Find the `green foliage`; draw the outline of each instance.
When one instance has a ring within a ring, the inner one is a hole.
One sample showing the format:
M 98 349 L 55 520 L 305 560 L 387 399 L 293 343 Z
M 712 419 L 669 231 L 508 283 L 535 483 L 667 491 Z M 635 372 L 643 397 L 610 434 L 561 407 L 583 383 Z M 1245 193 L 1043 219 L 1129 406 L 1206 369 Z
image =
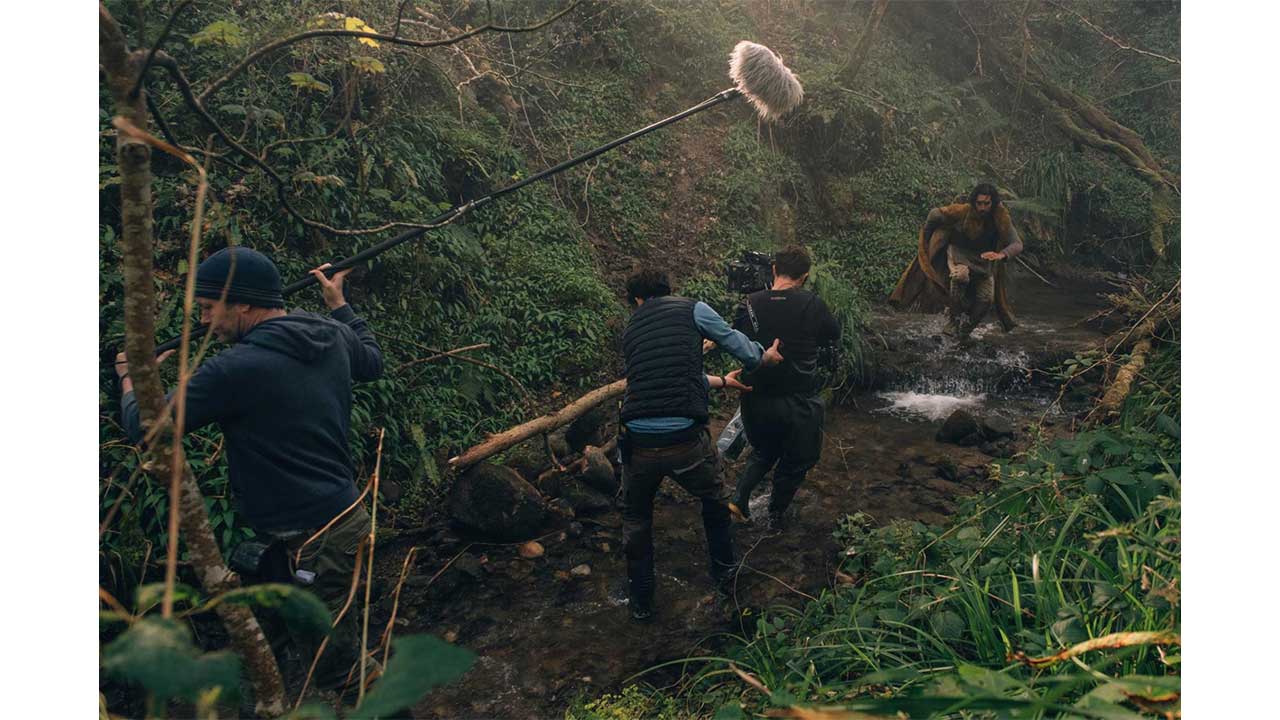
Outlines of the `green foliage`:
M 292 585 L 276 583 L 268 583 L 239 588 L 222 594 L 219 599 L 225 603 L 272 609 L 285 621 L 291 633 L 297 636 L 321 638 L 328 635 L 332 627 L 332 616 L 323 602 L 312 593 Z
M 1154 353 L 1147 367 L 1151 372 L 1125 407 L 1120 423 L 1033 448 L 1020 458 L 994 463 L 989 471 L 997 489 L 963 501 L 948 529 L 898 520 L 878 528 L 866 514 L 848 515 L 834 532 L 843 549 L 839 570 L 854 581 L 827 591 L 801 609 L 779 608 L 756 616 L 754 632 L 731 641 L 719 660 L 690 661 L 703 665 L 675 697 L 686 714 L 705 717 L 742 697 L 741 684 L 727 675 L 728 661 L 755 675 L 773 692 L 772 705 L 820 704 L 869 713 L 903 713 L 911 717 L 1148 717 L 1137 697 L 1149 708 L 1176 710 L 1181 656 L 1145 640 L 1080 653 L 1074 658 L 1031 669 L 1013 659 L 1051 655 L 1087 640 L 1120 633 L 1178 633 L 1180 629 L 1181 535 L 1180 436 L 1176 409 L 1180 396 L 1176 346 Z M 758 696 L 749 695 L 748 711 L 762 711 Z
M 199 717 L 217 717 L 216 704 L 235 703 L 240 685 L 240 659 L 231 651 L 203 652 L 194 642 L 189 626 L 178 620 L 154 617 L 125 617 L 112 613 L 102 613 L 103 623 L 130 622 L 126 629 L 101 649 L 101 667 L 110 677 L 137 686 L 147 693 L 151 707 L 161 711 L 170 700 L 181 699 L 196 704 Z M 421 700 L 430 690 L 453 681 L 466 672 L 475 661 L 475 654 L 428 635 L 410 635 L 393 640 L 393 653 L 384 672 L 359 708 L 344 715 L 350 718 L 371 718 L 390 717 Z M 198 605 L 186 614 L 206 612 L 222 602 L 273 609 L 284 618 L 292 634 L 319 637 L 329 634 L 332 619 L 324 603 L 308 591 L 288 584 L 265 584 L 230 590 L 200 605 L 197 591 L 182 585 L 175 588 L 175 599 Z M 160 602 L 163 584 L 145 586 L 137 590 L 139 615 Z M 297 720 L 335 718 L 333 710 L 319 703 L 309 703 L 289 716 Z
M 200 701 L 206 692 L 213 691 L 220 697 L 233 699 L 238 691 L 239 658 L 231 651 L 203 653 L 195 646 L 188 627 L 171 619 L 157 618 L 143 618 L 134 623 L 121 635 L 101 650 L 101 666 L 108 675 L 145 688 L 161 706 L 170 699 L 183 699 L 193 702 Z
M 197 33 L 191 36 L 191 41 L 194 46 L 199 47 L 210 45 L 219 45 L 236 48 L 244 45 L 246 41 L 244 31 L 237 25 L 231 22 L 222 20 L 213 22 Z
M 430 635 L 415 635 L 393 640 L 393 654 L 384 673 L 372 691 L 365 697 L 364 702 L 346 717 L 371 719 L 390 717 L 416 703 L 432 689 L 453 681 L 466 672 L 476 660 L 473 652 L 452 645 Z
M 637 686 L 628 686 L 617 694 L 606 694 L 596 699 L 578 698 L 566 711 L 564 720 L 674 720 L 685 717 L 674 699 L 663 694 L 645 690 Z

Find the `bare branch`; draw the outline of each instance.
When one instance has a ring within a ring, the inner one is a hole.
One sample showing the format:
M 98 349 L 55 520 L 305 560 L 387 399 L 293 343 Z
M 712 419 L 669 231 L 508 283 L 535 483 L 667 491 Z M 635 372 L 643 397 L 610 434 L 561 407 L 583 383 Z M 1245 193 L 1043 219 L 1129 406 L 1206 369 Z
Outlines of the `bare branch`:
M 1090 28 L 1120 49 L 1159 59 L 1172 64 L 1181 65 L 1180 60 L 1125 44 L 1090 21 L 1080 13 L 1051 0 L 1047 0 L 1048 4 L 1071 13 L 1079 19 Z
M 157 53 L 166 40 L 178 16 L 194 0 L 183 0 L 173 11 L 160 35 L 151 49 L 141 69 L 138 73 L 134 86 L 130 92 L 130 98 L 136 98 L 141 90 L 147 73 Z
M 1104 104 L 1116 99 L 1155 89 L 1161 87 L 1171 85 L 1180 84 L 1180 79 L 1171 79 L 1162 82 L 1109 96 L 1098 101 L 1098 104 Z
M 197 97 L 201 104 L 224 85 L 244 71 L 249 66 L 266 55 L 303 40 L 318 37 L 347 37 L 364 38 L 421 48 L 436 47 L 453 44 L 485 32 L 525 33 L 541 29 L 573 10 L 579 4 L 576 0 L 568 6 L 544 20 L 533 25 L 521 27 L 508 27 L 487 23 L 452 37 L 432 41 L 416 40 L 372 32 L 331 29 L 323 29 L 306 31 L 274 41 L 254 51 L 225 74 L 211 82 Z
M 837 73 L 838 78 L 846 85 L 852 85 L 862 65 L 865 61 L 871 44 L 871 40 L 888 8 L 889 0 L 876 0 L 867 23 L 852 52 L 844 65 Z
M 456 355 L 465 352 L 482 349 L 486 349 L 490 347 L 490 343 L 481 343 L 458 348 L 447 351 L 433 351 L 434 354 L 424 358 L 415 359 L 402 364 L 393 370 L 395 374 L 407 368 L 426 363 L 439 359 Z
M 421 229 L 434 229 L 452 222 L 465 213 L 460 212 L 439 223 L 426 224 L 394 221 L 376 227 L 360 229 L 341 229 L 307 218 L 289 202 L 288 183 L 276 170 L 229 135 L 193 94 L 189 82 L 173 58 L 162 51 L 157 54 L 155 64 L 166 69 L 178 87 L 185 101 L 221 140 L 266 173 L 276 186 L 278 200 L 286 211 L 305 226 L 321 230 L 334 235 L 345 236 L 372 234 L 399 227 Z

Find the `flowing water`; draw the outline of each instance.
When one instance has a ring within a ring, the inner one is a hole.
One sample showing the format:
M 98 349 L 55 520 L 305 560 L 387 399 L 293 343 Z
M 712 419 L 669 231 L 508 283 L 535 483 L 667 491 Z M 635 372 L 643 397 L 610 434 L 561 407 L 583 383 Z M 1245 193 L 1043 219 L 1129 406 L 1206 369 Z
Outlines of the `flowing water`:
M 963 348 L 942 335 L 942 318 L 881 312 L 874 319 L 879 348 L 873 387 L 828 410 L 823 455 L 796 496 L 787 533 L 766 537 L 760 525 L 738 526 L 736 543 L 745 564 L 730 602 L 718 601 L 709 582 L 699 504 L 670 482 L 662 486 L 655 504 L 655 545 L 658 579 L 658 612 L 652 624 L 638 625 L 629 618 L 620 517 L 616 511 L 551 525 L 541 541 L 547 553 L 534 561 L 521 558 L 513 545 L 471 543 L 440 526 L 432 535 L 406 536 L 379 547 L 379 574 L 384 578 L 383 597 L 389 596 L 409 546 L 421 546 L 400 600 L 396 633 L 431 632 L 474 650 L 482 659 L 461 681 L 435 692 L 414 709 L 414 717 L 561 717 L 572 698 L 616 691 L 626 682 L 667 683 L 679 677 L 680 665 L 646 673 L 646 668 L 693 655 L 712 653 L 726 632 L 751 632 L 755 608 L 779 604 L 799 605 L 831 583 L 838 550 L 830 533 L 843 516 L 860 510 L 882 523 L 898 517 L 945 525 L 957 498 L 987 489 L 986 468 L 993 458 L 981 448 L 941 444 L 934 437 L 943 420 L 956 409 L 1002 418 L 1018 432 L 1011 445 L 984 448 L 993 453 L 1015 451 L 1029 440 L 1024 428 L 1044 418 L 1051 431 L 1068 426 L 1072 409 L 1055 406 L 1057 392 L 1044 370 L 1099 339 L 1079 322 L 1098 306 L 1089 293 L 1022 285 L 1014 294 L 1022 326 L 1007 336 L 992 323 L 978 329 L 973 346 Z M 766 517 L 768 482 L 751 502 L 752 517 Z M 731 487 L 743 463 L 741 459 L 725 466 L 725 481 Z M 585 563 L 591 574 L 577 577 L 568 571 Z M 712 423 L 717 434 L 732 411 Z M 386 622 L 385 602 L 374 617 Z

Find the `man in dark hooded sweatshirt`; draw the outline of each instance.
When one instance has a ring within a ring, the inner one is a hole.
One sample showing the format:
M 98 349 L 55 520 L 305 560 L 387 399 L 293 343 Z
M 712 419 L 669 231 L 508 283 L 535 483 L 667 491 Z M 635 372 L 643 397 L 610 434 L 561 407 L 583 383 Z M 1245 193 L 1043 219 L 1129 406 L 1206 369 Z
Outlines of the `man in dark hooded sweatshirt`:
M 218 251 L 198 266 L 195 293 L 203 322 L 218 339 L 232 346 L 200 364 L 187 385 L 184 431 L 189 432 L 216 422 L 225 436 L 229 479 L 240 516 L 260 535 L 283 543 L 291 564 L 299 549 L 303 550 L 293 576 L 303 582 L 336 613 L 345 605 L 359 542 L 371 532 L 368 512 L 358 503 L 347 439 L 354 382 L 378 379 L 383 371 L 382 353 L 369 327 L 343 299 L 342 284 L 350 269 L 326 279 L 322 268 L 313 269 L 330 315 L 285 310 L 280 273 L 268 257 L 249 248 L 235 247 Z M 316 682 L 321 687 L 340 687 L 359 654 L 354 614 L 350 611 L 335 631 L 317 669 Z M 123 353 L 115 364 L 121 379 L 123 424 L 131 440 L 139 443 L 145 436 Z M 335 524 L 317 539 L 307 540 L 336 517 Z

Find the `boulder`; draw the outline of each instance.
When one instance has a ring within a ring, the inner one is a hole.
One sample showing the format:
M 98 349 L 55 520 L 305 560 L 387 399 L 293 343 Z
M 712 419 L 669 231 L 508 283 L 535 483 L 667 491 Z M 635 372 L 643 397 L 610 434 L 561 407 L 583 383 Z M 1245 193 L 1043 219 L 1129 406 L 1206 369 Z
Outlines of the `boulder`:
M 552 432 L 547 436 L 549 445 L 557 460 L 562 462 L 573 453 L 573 452 L 566 438 L 566 431 L 562 429 Z M 545 446 L 539 439 L 538 444 L 543 445 L 545 451 Z
M 560 499 L 567 501 L 572 508 L 576 516 L 587 516 L 607 512 L 613 509 L 613 504 L 611 498 L 579 482 L 569 481 L 564 484 L 561 490 Z
M 504 461 L 507 466 L 517 471 L 526 481 L 533 482 L 545 470 L 550 466 L 550 460 L 542 444 L 541 438 L 524 443 L 509 451 Z
M 1011 424 L 1002 418 L 991 416 L 983 419 L 980 423 L 982 435 L 987 441 L 994 441 L 999 439 L 1010 438 L 1014 437 L 1014 430 Z
M 949 416 L 937 433 L 936 438 L 939 442 L 945 442 L 960 445 L 975 445 L 981 442 L 981 428 L 977 420 L 969 413 L 962 409 L 958 409 Z
M 515 471 L 503 466 L 486 463 L 480 463 L 465 473 L 453 486 L 447 504 L 449 518 L 455 525 L 486 537 L 504 541 L 519 541 L 534 537 L 546 518 L 548 510 L 543 496 Z
M 599 447 L 587 447 L 583 455 L 587 465 L 578 477 L 582 484 L 607 496 L 611 497 L 617 493 L 618 485 L 613 464 Z
M 609 402 L 596 407 L 574 420 L 567 428 L 564 435 L 567 444 L 572 452 L 576 453 L 581 452 L 589 445 L 600 446 L 605 444 L 605 439 L 609 433 L 611 423 L 616 417 L 616 411 Z
M 953 482 L 957 479 L 959 472 L 955 463 L 949 458 L 942 458 L 937 464 L 934 469 L 937 476 L 942 479 Z

